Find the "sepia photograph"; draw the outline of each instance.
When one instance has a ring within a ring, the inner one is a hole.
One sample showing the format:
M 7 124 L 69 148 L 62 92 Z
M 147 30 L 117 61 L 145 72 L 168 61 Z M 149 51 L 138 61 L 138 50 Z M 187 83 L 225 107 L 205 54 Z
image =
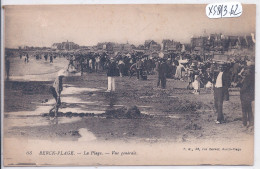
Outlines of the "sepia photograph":
M 123 4 L 53 5 L 3 5 L 4 16 L 3 27 L 3 44 L 4 48 L 2 81 L 3 93 L 3 156 L 4 166 L 113 166 L 129 165 L 134 166 L 149 165 L 254 165 L 255 73 L 256 27 L 256 4 L 237 4 L 220 5 L 196 4 Z

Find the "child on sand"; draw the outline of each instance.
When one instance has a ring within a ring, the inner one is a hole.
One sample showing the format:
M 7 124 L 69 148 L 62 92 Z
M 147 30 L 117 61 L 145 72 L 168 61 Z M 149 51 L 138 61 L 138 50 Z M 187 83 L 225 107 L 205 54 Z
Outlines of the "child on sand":
M 194 90 L 194 92 L 192 93 L 196 94 L 200 94 L 200 79 L 198 75 L 195 75 L 194 82 L 192 83 Z
M 58 110 L 61 104 L 61 98 L 60 100 L 61 94 L 62 89 L 63 91 L 63 81 L 62 83 L 63 78 L 66 74 L 66 71 L 63 69 L 61 69 L 58 73 L 58 75 L 53 84 L 54 85 L 50 87 L 50 91 L 55 99 L 56 103 L 53 108 L 49 111 L 50 115 L 50 116 L 54 116 L 57 117 Z

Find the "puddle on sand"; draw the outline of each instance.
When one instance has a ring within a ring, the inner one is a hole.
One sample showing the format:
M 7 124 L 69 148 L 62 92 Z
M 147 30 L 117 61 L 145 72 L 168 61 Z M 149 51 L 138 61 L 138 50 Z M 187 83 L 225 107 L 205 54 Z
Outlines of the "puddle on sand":
M 113 105 L 113 107 L 124 107 L 124 105 Z M 102 106 L 109 107 L 110 107 L 110 105 L 104 105 Z
M 71 118 L 65 117 L 58 117 L 57 119 L 57 123 L 60 124 L 72 123 L 78 121 L 79 121 L 83 118 L 77 117 L 69 117 Z
M 67 103 L 73 103 L 78 104 L 76 103 L 81 104 L 97 104 L 100 102 L 96 101 L 83 101 L 82 99 L 74 97 L 65 97 L 61 96 L 61 101 Z
M 86 141 L 93 141 L 97 139 L 94 134 L 85 128 L 81 128 L 80 130 L 79 128 L 79 133 L 81 136 L 78 140 L 79 142 Z
M 12 117 L 13 116 L 25 117 L 26 116 L 39 116 L 44 113 L 48 113 L 49 111 L 53 106 L 38 106 L 36 110 L 32 111 L 27 111 L 11 112 L 6 112 L 5 114 Z
M 62 93 L 63 94 L 79 94 L 83 92 L 90 92 L 99 91 L 102 89 L 92 88 L 85 88 L 71 87 L 64 87 Z
M 152 115 L 156 115 L 156 112 L 151 112 L 145 111 L 141 111 L 142 114 Z
M 151 108 L 153 106 L 139 106 L 141 105 L 137 106 L 137 107 L 142 108 Z
M 165 116 L 167 117 L 175 119 L 180 119 L 181 118 L 180 115 L 167 115 L 169 116 Z
M 161 115 L 163 114 L 157 115 L 159 114 L 155 112 L 141 111 L 142 114 L 153 115 L 153 116 L 162 117 L 168 117 L 174 119 L 180 119 L 181 117 L 181 116 L 176 114 L 172 115 Z
M 51 99 L 46 102 L 41 104 L 46 105 L 50 105 L 48 104 L 54 105 L 56 103 L 55 99 Z
M 100 114 L 104 113 L 104 109 L 103 111 L 101 110 L 84 110 L 80 108 L 61 108 L 60 107 L 59 112 L 68 113 L 66 112 L 79 113 L 89 113 Z
M 19 58 L 20 57 L 13 57 L 11 58 L 10 59 L 11 64 L 10 75 L 10 80 L 27 81 L 50 81 L 54 80 L 57 76 L 58 71 L 68 64 L 68 63 L 67 59 L 63 58 L 58 58 L 54 59 L 54 63 L 50 63 L 43 60 L 44 59 L 38 60 L 31 56 L 28 63 L 24 63 L 24 60 Z
M 10 76 L 9 80 L 10 78 L 10 80 L 21 81 L 46 81 L 55 80 L 55 78 L 57 75 L 56 71 L 55 73 L 43 74 L 39 76 L 40 75 L 30 75 L 14 76 Z
M 88 104 L 93 105 L 97 105 L 100 103 L 97 101 L 83 101 L 82 99 L 74 97 L 61 96 L 61 101 L 68 104 L 72 103 L 73 104 Z M 56 103 L 55 99 L 52 99 L 48 100 L 49 101 L 41 104 L 45 105 L 51 105 L 49 104 L 54 105 Z
M 83 118 L 77 117 L 70 117 L 72 118 L 64 117 L 53 118 L 47 117 L 36 116 L 34 117 L 9 117 L 5 119 L 8 128 L 11 127 L 25 127 L 30 126 L 28 127 L 41 126 L 46 126 L 50 125 L 59 124 L 72 123 L 80 120 Z
M 47 102 L 42 104 L 35 109 L 37 110 L 31 111 L 7 112 L 5 113 L 7 120 L 11 127 L 12 126 L 36 126 L 49 125 L 54 122 L 52 121 L 46 117 L 42 117 L 41 115 L 45 113 L 48 113 L 55 103 L 55 99 L 51 99 Z M 105 112 L 105 110 L 99 110 L 83 109 L 79 107 L 72 108 L 66 107 L 68 108 L 61 108 L 60 107 L 59 112 L 68 113 L 66 112 L 81 113 L 88 113 L 101 114 Z M 88 105 L 94 105 L 99 102 L 82 101 L 81 99 L 80 99 L 73 97 L 63 97 L 61 102 L 65 102 L 69 104 L 72 103 L 84 103 Z M 74 117 L 70 118 L 64 117 L 59 117 L 58 119 L 58 123 L 70 123 L 82 119 L 79 117 Z

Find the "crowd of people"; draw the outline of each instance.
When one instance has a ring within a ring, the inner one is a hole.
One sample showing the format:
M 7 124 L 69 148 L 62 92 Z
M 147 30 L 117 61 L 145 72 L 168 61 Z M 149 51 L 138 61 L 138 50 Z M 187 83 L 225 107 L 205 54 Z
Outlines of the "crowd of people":
M 55 57 L 63 57 L 67 59 L 69 63 L 66 71 L 73 72 L 81 72 L 82 76 L 85 72 L 89 73 L 98 72 L 107 72 L 108 82 L 107 92 L 112 92 L 116 90 L 116 77 L 118 76 L 122 77 L 127 76 L 131 79 L 134 75 L 139 80 L 147 80 L 149 75 L 157 74 L 157 87 L 164 89 L 166 89 L 167 79 L 170 78 L 187 82 L 187 90 L 192 90 L 192 93 L 199 95 L 202 88 L 214 92 L 214 96 L 215 108 L 218 115 L 216 123 L 220 124 L 224 122 L 223 110 L 223 102 L 229 100 L 229 88 L 234 87 L 240 87 L 240 94 L 243 116 L 243 124 L 251 126 L 253 125 L 253 118 L 252 103 L 254 100 L 254 62 L 246 58 L 240 59 L 234 58 L 224 62 L 225 61 L 218 62 L 209 58 L 203 61 L 198 55 L 189 55 L 182 53 L 175 55 L 164 54 L 153 57 L 145 54 L 136 52 L 124 54 L 118 52 L 118 53 L 112 55 L 105 52 L 90 52 L 84 53 L 80 52 L 64 53 L 44 52 L 46 53 L 34 53 L 32 56 L 27 53 L 21 53 L 20 58 L 25 58 L 25 62 L 28 63 L 30 57 L 35 57 L 37 61 L 43 59 L 53 64 Z M 55 108 L 57 113 L 60 103 L 60 94 L 62 90 L 62 78 L 57 78 L 51 90 L 54 97 L 57 103 Z M 59 77 L 64 76 L 61 73 Z

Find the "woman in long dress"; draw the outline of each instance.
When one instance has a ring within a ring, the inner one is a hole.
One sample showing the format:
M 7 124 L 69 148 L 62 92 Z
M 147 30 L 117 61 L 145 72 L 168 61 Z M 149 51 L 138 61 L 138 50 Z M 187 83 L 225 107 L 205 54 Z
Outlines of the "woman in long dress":
M 178 79 L 182 79 L 182 71 L 184 68 L 185 67 L 181 64 L 179 64 L 176 69 L 175 78 Z

